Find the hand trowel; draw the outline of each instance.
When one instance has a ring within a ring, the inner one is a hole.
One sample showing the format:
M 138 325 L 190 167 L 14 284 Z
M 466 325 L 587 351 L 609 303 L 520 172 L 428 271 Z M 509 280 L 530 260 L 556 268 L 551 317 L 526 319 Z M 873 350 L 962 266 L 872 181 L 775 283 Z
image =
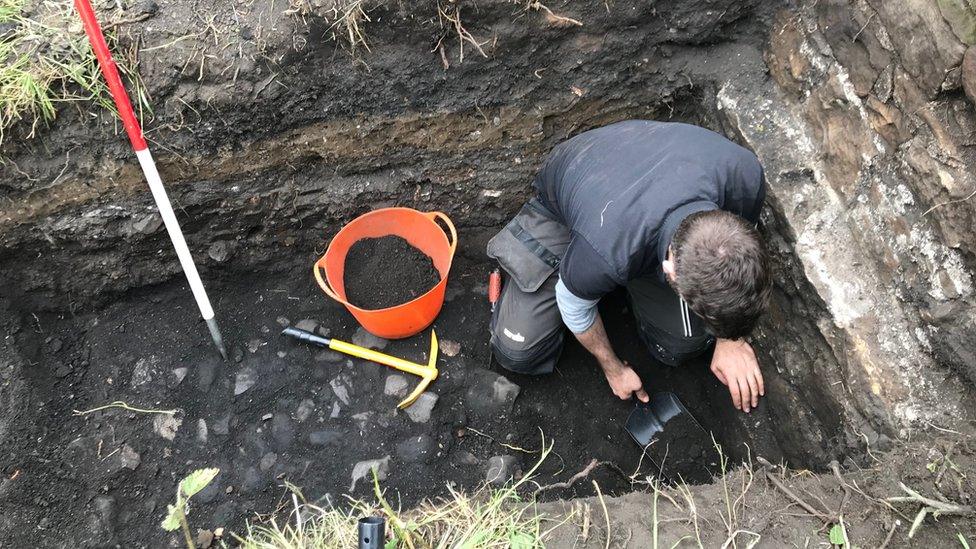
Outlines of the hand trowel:
M 661 392 L 652 395 L 648 403 L 637 402 L 626 423 L 626 430 L 660 471 L 662 477 L 672 483 L 682 480 L 689 482 L 708 482 L 718 467 L 720 457 L 716 449 L 711 435 L 692 415 L 673 392 Z

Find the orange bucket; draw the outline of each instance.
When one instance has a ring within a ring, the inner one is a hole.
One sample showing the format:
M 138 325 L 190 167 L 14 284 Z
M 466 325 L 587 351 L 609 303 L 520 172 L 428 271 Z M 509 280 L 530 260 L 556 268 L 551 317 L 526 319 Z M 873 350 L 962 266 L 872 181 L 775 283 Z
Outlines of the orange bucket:
M 388 339 L 397 339 L 413 336 L 428 327 L 438 315 L 443 305 L 448 276 L 457 245 L 457 232 L 451 220 L 441 212 L 422 212 L 409 208 L 396 207 L 375 210 L 356 218 L 341 229 L 332 240 L 325 253 L 313 266 L 313 273 L 319 285 L 328 296 L 343 304 L 365 329 L 376 336 Z M 383 309 L 369 310 L 360 308 L 347 301 L 343 279 L 347 253 L 354 243 L 364 238 L 376 238 L 390 235 L 399 236 L 430 257 L 440 276 L 440 281 L 426 293 L 406 303 Z M 445 224 L 450 234 L 450 240 L 438 223 L 437 219 Z

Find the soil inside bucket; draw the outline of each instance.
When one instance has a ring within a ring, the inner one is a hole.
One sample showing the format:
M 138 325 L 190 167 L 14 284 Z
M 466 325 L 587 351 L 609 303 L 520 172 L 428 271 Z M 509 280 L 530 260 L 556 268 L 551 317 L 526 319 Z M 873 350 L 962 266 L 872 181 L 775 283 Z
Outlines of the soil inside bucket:
M 379 238 L 365 238 L 354 243 L 347 253 L 344 270 L 344 282 L 347 300 L 352 304 L 363 309 L 373 310 L 396 306 L 412 300 L 426 293 L 440 281 L 440 275 L 433 263 L 431 258 L 399 236 L 390 235 Z

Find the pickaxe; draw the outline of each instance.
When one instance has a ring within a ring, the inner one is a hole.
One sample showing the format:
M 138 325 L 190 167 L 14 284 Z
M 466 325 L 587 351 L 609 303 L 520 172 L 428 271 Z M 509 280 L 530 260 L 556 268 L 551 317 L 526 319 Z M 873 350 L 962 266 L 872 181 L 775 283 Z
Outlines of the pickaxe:
M 292 327 L 288 327 L 283 330 L 282 334 L 322 347 L 328 348 L 335 351 L 385 365 L 401 371 L 421 377 L 421 381 L 411 394 L 398 404 L 398 408 L 403 409 L 413 404 L 430 383 L 438 377 L 439 372 L 436 366 L 438 351 L 438 345 L 435 332 L 431 330 L 431 345 L 429 362 L 425 365 L 412 362 L 335 339 L 323 337 L 308 331 Z

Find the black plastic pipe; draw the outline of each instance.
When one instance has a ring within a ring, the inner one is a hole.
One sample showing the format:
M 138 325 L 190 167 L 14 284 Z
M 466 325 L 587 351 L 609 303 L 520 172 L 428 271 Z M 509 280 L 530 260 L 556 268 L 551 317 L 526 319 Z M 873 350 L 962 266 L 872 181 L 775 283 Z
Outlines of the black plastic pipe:
M 359 549 L 382 549 L 385 541 L 385 518 L 374 516 L 369 516 L 360 519 L 358 523 L 359 537 Z

